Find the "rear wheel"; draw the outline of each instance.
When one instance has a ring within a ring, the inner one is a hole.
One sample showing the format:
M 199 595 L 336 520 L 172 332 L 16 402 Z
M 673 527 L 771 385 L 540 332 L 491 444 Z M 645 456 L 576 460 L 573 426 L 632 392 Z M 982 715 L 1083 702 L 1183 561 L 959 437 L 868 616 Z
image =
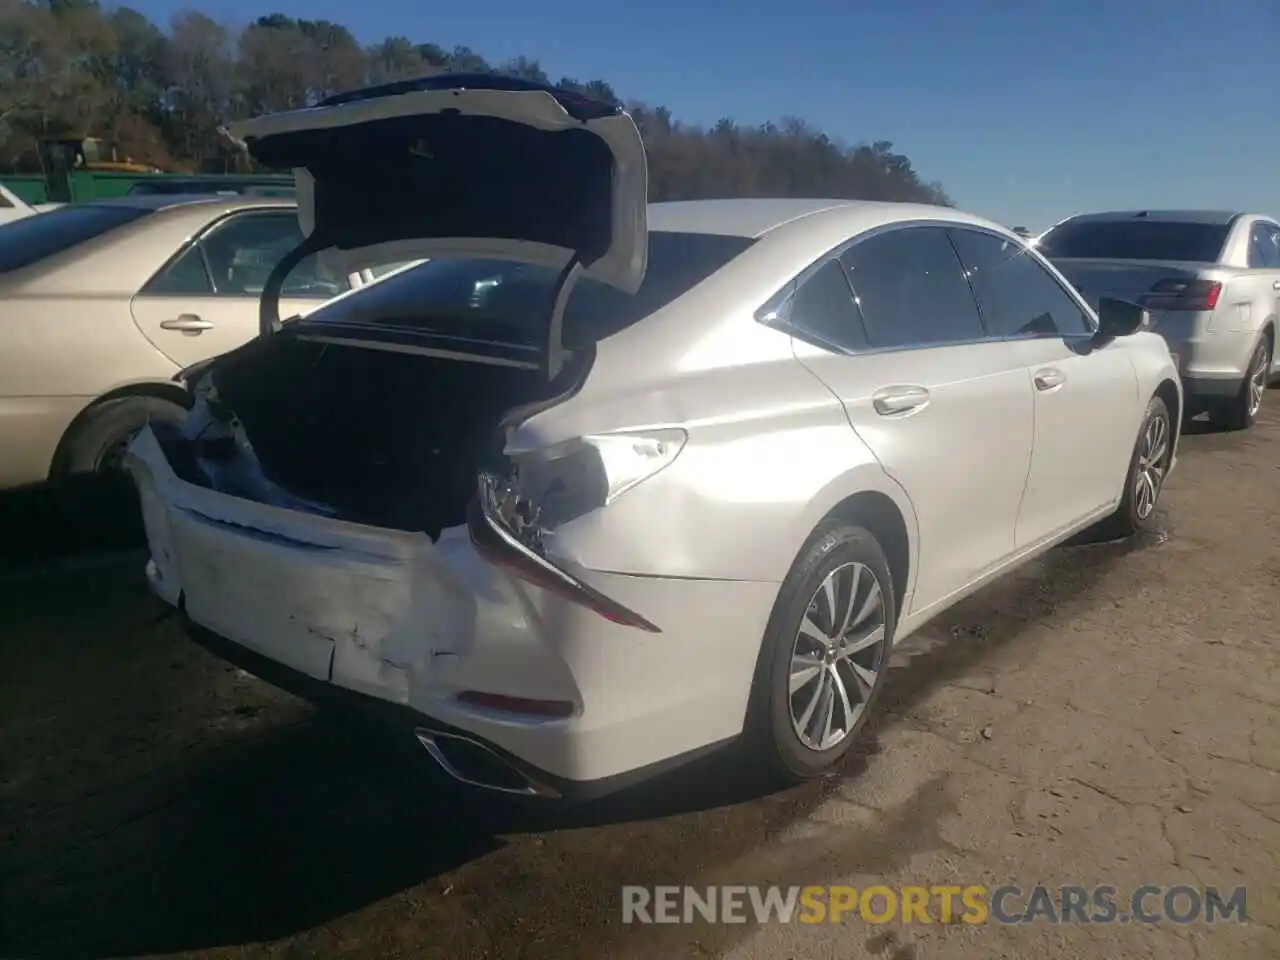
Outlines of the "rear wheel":
M 869 715 L 883 685 L 896 624 L 894 588 L 885 554 L 871 533 L 855 525 L 835 521 L 819 530 L 796 562 L 783 585 L 767 628 L 753 692 L 752 717 L 756 743 L 775 771 L 792 780 L 809 779 L 831 771 L 845 757 Z
M 1269 337 L 1264 333 L 1251 357 L 1247 372 L 1238 392 L 1233 398 L 1211 413 L 1211 419 L 1218 425 L 1230 430 L 1238 430 L 1250 428 L 1256 421 L 1269 380 L 1271 361 Z
M 151 396 L 132 396 L 103 402 L 85 412 L 66 436 L 55 467 L 53 479 L 64 515 L 81 536 L 114 544 L 140 542 L 142 527 L 136 492 L 123 468 L 123 458 L 129 444 L 140 429 L 151 420 L 181 425 L 186 409 L 174 402 Z

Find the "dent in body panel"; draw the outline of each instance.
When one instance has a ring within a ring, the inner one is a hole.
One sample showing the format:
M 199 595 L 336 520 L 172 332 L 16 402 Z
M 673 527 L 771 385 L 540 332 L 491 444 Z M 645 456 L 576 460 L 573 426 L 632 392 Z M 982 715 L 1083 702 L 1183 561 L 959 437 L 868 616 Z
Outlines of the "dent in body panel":
M 425 534 L 376 529 L 241 499 L 189 484 L 174 475 L 150 428 L 145 428 L 132 446 L 128 464 L 139 490 L 153 559 L 149 574 L 155 591 L 171 603 L 183 598 L 188 615 L 198 624 L 313 677 L 400 703 L 428 702 L 463 661 L 484 660 L 490 679 L 527 695 L 544 680 L 557 700 L 574 688 L 567 671 L 529 670 L 547 660 L 533 611 L 505 576 L 476 557 L 462 528 L 447 529 L 434 544 Z
M 788 336 L 749 322 L 742 339 L 750 342 L 759 329 L 761 350 L 752 357 L 750 343 L 744 342 L 733 364 L 688 374 L 672 373 L 643 384 L 609 377 L 598 366 L 580 395 L 534 419 L 548 442 L 578 433 L 680 426 L 689 438 L 676 460 L 609 505 L 560 527 L 546 545 L 555 558 L 591 570 L 666 577 L 781 581 L 811 528 L 800 530 L 812 500 L 832 480 L 865 458 L 836 400 L 791 355 Z M 626 392 L 609 394 L 612 383 L 626 382 Z

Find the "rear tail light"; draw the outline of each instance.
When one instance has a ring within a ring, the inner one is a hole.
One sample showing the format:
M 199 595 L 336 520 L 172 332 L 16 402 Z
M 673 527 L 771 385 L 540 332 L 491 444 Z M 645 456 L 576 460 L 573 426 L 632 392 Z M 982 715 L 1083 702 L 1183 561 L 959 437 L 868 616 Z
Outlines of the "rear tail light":
M 484 502 L 486 493 L 482 486 L 480 498 L 472 503 L 468 513 L 468 531 L 473 545 L 483 557 L 523 580 L 586 608 L 615 623 L 655 633 L 662 632 L 656 625 L 579 580 L 524 544 L 506 529 L 504 524 Z
M 546 539 L 569 522 L 603 508 L 669 466 L 684 448 L 688 435 L 679 428 L 655 428 L 636 433 L 628 432 L 578 437 L 541 448 L 508 451 L 505 471 L 480 473 L 478 496 L 467 519 L 471 538 L 479 553 L 525 580 L 591 610 L 613 622 L 657 633 L 660 628 L 570 574 L 547 555 Z
M 1149 293 L 1140 298 L 1141 305 L 1150 310 L 1175 311 L 1211 311 L 1215 309 L 1221 294 L 1222 286 L 1220 282 L 1204 280 L 1190 280 L 1171 278 L 1156 283 Z

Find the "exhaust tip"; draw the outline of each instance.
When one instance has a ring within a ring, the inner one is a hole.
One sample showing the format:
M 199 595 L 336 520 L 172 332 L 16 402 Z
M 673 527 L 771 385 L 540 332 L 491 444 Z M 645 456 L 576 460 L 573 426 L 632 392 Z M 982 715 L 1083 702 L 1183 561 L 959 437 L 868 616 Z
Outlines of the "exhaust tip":
M 534 780 L 480 741 L 461 735 L 417 727 L 413 733 L 438 766 L 455 781 L 474 787 L 502 793 L 556 799 L 560 797 L 560 793 L 552 787 Z

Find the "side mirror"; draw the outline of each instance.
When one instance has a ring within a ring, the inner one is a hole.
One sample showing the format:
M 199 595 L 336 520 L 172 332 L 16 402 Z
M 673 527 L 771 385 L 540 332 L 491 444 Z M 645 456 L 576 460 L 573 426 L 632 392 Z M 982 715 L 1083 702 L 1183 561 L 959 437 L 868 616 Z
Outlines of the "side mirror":
M 1095 340 L 1100 343 L 1132 335 L 1150 326 L 1150 313 L 1139 304 L 1113 298 L 1104 297 L 1099 300 L 1098 310 L 1099 324 Z

